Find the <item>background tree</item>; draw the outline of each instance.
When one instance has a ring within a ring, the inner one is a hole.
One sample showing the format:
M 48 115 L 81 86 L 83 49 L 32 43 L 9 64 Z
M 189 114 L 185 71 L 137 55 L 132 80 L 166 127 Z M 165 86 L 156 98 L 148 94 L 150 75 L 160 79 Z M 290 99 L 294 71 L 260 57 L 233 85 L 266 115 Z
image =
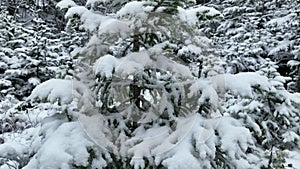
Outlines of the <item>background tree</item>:
M 227 59 L 229 65 L 228 70 L 229 72 L 236 73 L 246 71 L 255 71 L 259 69 L 259 65 L 263 64 L 264 60 L 268 58 L 277 63 L 278 66 L 277 71 L 283 76 L 288 76 L 292 77 L 292 81 L 288 80 L 286 85 L 290 88 L 291 91 L 299 91 L 299 88 L 296 87 L 299 82 L 298 78 L 296 78 L 298 70 L 297 66 L 292 66 L 287 62 L 296 63 L 299 61 L 299 37 L 298 33 L 299 17 L 299 3 L 295 1 L 259 1 L 261 2 L 247 1 L 248 2 L 237 0 L 231 1 L 223 1 L 213 0 L 208 3 L 220 10 L 224 16 L 223 21 L 215 21 L 203 23 L 203 31 L 210 37 L 214 39 L 215 43 L 219 45 L 219 53 Z

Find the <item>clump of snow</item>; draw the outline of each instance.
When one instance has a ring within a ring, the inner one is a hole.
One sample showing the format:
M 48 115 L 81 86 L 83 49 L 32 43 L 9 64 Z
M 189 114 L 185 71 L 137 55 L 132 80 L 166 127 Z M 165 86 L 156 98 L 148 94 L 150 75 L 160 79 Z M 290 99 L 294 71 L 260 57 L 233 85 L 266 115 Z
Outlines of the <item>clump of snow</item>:
M 145 12 L 144 11 L 144 5 L 145 3 L 143 2 L 133 1 L 128 3 L 117 12 L 117 17 L 121 17 L 129 15 L 133 15 L 141 13 Z
M 46 102 L 62 104 L 68 104 L 70 108 L 71 106 L 72 108 L 73 104 L 77 104 L 75 107 L 79 108 L 81 113 L 87 113 L 87 114 L 92 110 L 94 103 L 94 96 L 93 94 L 84 84 L 77 81 L 58 79 L 51 79 L 49 80 L 44 82 L 40 84 L 34 88 L 31 94 L 27 99 L 27 101 L 31 101 Z
M 71 0 L 63 0 L 59 2 L 58 2 L 56 6 L 57 8 L 62 9 L 66 9 L 72 7 L 77 6 L 75 2 Z
M 101 23 L 105 20 L 107 19 L 107 17 L 99 14 L 97 14 L 93 12 L 82 6 L 75 6 L 70 8 L 69 8 L 66 14 L 65 15 L 66 18 L 70 18 L 76 16 L 76 15 L 80 16 L 80 20 L 82 23 L 80 27 L 82 29 L 89 30 L 87 31 L 92 31 L 96 30 Z
M 178 51 L 178 53 L 179 55 L 183 55 L 185 53 L 192 52 L 199 55 L 202 54 L 203 51 L 202 48 L 199 47 L 194 45 L 187 45 L 189 46 L 184 46 L 183 48 Z
M 184 140 L 177 146 L 176 147 L 177 153 L 171 157 L 166 159 L 161 163 L 166 167 L 172 169 L 195 169 L 202 168 L 198 160 L 191 154 L 190 149 L 192 148 L 190 143 L 189 140 Z
M 88 151 L 88 147 L 93 147 L 94 145 L 93 141 L 88 140 L 86 134 L 82 130 L 78 122 L 72 122 L 68 123 L 63 123 L 56 129 L 49 136 L 42 145 L 39 150 L 28 164 L 23 169 L 40 168 L 69 168 L 71 164 L 78 166 L 85 166 L 87 167 L 89 163 L 89 159 L 90 155 Z M 98 167 L 101 168 L 105 167 L 107 165 L 105 161 L 100 156 L 101 161 L 102 161 Z
M 221 148 L 222 150 L 227 151 L 228 155 L 231 159 L 241 158 L 241 155 L 245 153 L 248 147 L 254 146 L 254 142 L 251 134 L 249 130 L 242 125 L 239 121 L 234 119 L 230 117 L 223 117 L 220 122 L 217 128 L 219 135 L 220 133 L 221 141 Z
M 23 165 L 26 164 L 25 162 L 31 158 L 27 157 L 33 152 L 35 148 L 39 146 L 39 144 L 35 145 L 34 146 L 33 141 L 36 135 L 38 135 L 38 131 L 39 127 L 35 128 L 28 128 L 21 132 L 3 133 L 1 134 L 1 138 L 4 138 L 4 144 L 0 144 L 0 168 L 2 169 L 14 168 L 21 167 L 20 162 L 24 163 Z M 11 164 L 11 166 L 10 167 L 7 165 Z M 5 160 L 10 160 L 8 161 Z
M 289 60 L 291 61 L 288 61 L 287 65 L 291 66 L 289 67 L 299 66 L 300 65 L 300 61 L 293 60 Z
M 10 144 L 4 143 L 6 144 L 0 144 L 0 158 L 3 157 L 1 158 L 6 158 L 14 156 L 17 156 L 18 153 L 16 151 L 14 147 L 13 148 Z
M 66 14 L 65 15 L 66 18 L 70 18 L 74 16 L 75 15 L 81 16 L 82 15 L 87 12 L 89 12 L 89 10 L 83 6 L 73 6 L 75 7 L 71 7 L 70 10 L 69 8 Z
M 99 28 L 99 34 L 108 34 L 113 35 L 111 34 L 116 34 L 120 37 L 124 37 L 122 38 L 128 37 L 129 33 L 132 32 L 129 26 L 126 22 L 115 19 L 111 19 L 102 23 Z
M 213 88 L 212 83 L 206 80 L 197 80 L 196 82 L 192 84 L 190 88 L 189 87 L 190 93 L 187 95 L 191 98 L 193 96 L 198 95 L 198 94 L 201 90 L 201 97 L 200 97 L 198 102 L 201 104 L 203 104 L 208 101 L 211 105 L 212 107 L 217 108 L 219 104 L 218 99 L 218 95 L 215 89 Z
M 105 133 L 110 133 L 109 128 L 105 127 L 104 120 L 103 116 L 97 112 L 89 115 L 82 114 L 79 114 L 78 119 L 80 125 L 84 131 L 89 137 L 95 143 L 99 146 L 104 149 L 108 149 L 112 152 L 116 154 L 118 154 L 118 151 L 115 145 L 114 146 Z
M 290 93 L 288 96 L 289 99 L 298 104 L 300 104 L 300 93 Z
M 5 63 L 0 61 L 0 69 L 4 70 L 7 69 L 8 65 Z
M 71 80 L 55 79 L 51 79 L 49 80 L 44 82 L 39 85 L 33 90 L 31 95 L 27 98 L 30 100 L 33 100 L 38 99 L 42 101 L 44 100 L 53 103 L 57 101 L 59 101 L 62 103 L 71 103 L 74 97 L 72 92 L 73 86 L 73 84 Z
M 182 151 L 186 151 L 186 155 L 189 155 L 192 147 L 189 143 L 192 135 L 192 130 L 197 119 L 197 115 L 193 115 L 186 118 L 181 118 L 177 119 L 176 124 L 177 122 L 176 130 L 172 132 L 172 131 L 169 127 L 161 126 L 155 126 L 150 129 L 135 133 L 135 137 L 127 141 L 127 143 L 131 148 L 129 149 L 129 153 L 134 155 L 131 161 L 132 165 L 136 167 L 140 167 L 144 165 L 144 161 L 141 161 L 143 157 L 149 157 L 153 155 L 157 155 L 156 163 L 160 163 L 162 159 L 173 156 L 182 154 Z M 185 165 L 182 160 L 176 165 Z M 163 162 L 164 165 L 173 164 L 170 162 Z
M 132 53 L 126 56 L 118 66 L 116 69 L 116 73 L 118 74 L 125 75 L 125 76 L 134 74 L 138 72 L 142 72 L 146 66 L 150 66 L 152 62 L 148 54 L 148 52 L 144 51 L 142 52 L 138 52 Z
M 100 57 L 96 62 L 93 68 L 96 75 L 99 75 L 104 77 L 108 77 L 108 78 L 112 77 L 113 73 L 114 72 L 116 67 L 120 64 L 120 60 L 122 59 L 117 59 L 117 58 L 111 55 L 106 55 L 101 57 Z
M 0 87 L 7 87 L 12 85 L 11 81 L 3 79 L 0 79 Z
M 217 75 L 211 79 L 216 89 L 225 89 L 230 91 L 237 95 L 245 96 L 249 97 L 253 97 L 253 88 L 257 87 L 261 89 L 261 90 L 268 91 L 272 90 L 273 88 L 269 81 L 267 77 L 259 75 L 258 73 L 252 72 L 242 72 L 244 73 L 239 73 L 234 75 L 228 74 Z
M 287 132 L 282 135 L 283 139 L 283 142 L 287 143 L 285 142 L 291 142 L 300 140 L 300 136 L 294 132 L 293 131 L 289 131 Z
M 35 86 L 39 84 L 40 84 L 40 79 L 33 77 L 29 79 L 28 78 L 28 82 L 31 84 Z
M 199 19 L 198 16 L 201 15 L 207 16 L 210 17 L 222 16 L 222 15 L 219 11 L 212 7 L 200 6 L 192 8 L 186 9 L 184 9 L 179 7 L 178 9 L 179 13 L 179 16 L 181 20 L 193 25 L 198 23 Z
M 208 16 L 217 16 L 222 14 L 219 12 L 219 11 L 212 7 L 200 6 L 198 7 L 189 9 L 188 12 L 189 13 L 193 13 L 193 14 L 197 13 L 198 14 L 203 13 Z
M 142 127 L 137 129 L 135 133 L 135 137 L 127 140 L 126 143 L 129 147 L 131 147 L 128 151 L 129 155 L 133 154 L 134 158 L 139 159 L 137 158 L 149 157 L 153 155 L 152 148 L 152 147 L 157 146 L 163 142 L 166 137 L 168 137 L 169 133 L 169 129 L 167 127 L 163 126 L 154 126 L 153 128 L 146 130 Z M 169 150 L 170 147 L 166 147 L 166 149 L 161 149 L 157 150 L 154 153 L 162 153 Z M 138 145 L 139 141 L 143 141 L 140 144 L 139 143 Z

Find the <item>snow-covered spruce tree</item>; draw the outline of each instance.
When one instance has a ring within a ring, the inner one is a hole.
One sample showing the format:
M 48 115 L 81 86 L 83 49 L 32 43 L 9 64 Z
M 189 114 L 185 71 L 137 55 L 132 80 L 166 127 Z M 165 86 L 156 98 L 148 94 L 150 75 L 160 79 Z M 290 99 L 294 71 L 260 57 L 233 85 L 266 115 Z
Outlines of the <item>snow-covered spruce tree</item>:
M 221 15 L 212 8 L 202 7 L 187 7 L 191 4 L 181 1 L 145 1 L 128 3 L 115 14 L 107 16 L 99 14 L 86 8 L 62 1 L 58 6 L 63 7 L 72 6 L 65 15 L 73 21 L 72 17 L 77 17 L 77 23 L 81 21 L 81 27 L 94 34 L 83 51 L 84 59 L 94 64 L 93 75 L 91 74 L 94 84 L 93 89 L 96 95 L 97 114 L 103 114 L 104 124 L 112 131 L 111 135 L 106 135 L 113 145 L 100 145 L 112 151 L 113 160 L 107 167 L 124 168 L 131 165 L 137 168 L 154 167 L 163 166 L 172 168 L 173 162 L 178 154 L 177 150 L 171 153 L 174 159 L 168 157 L 168 153 L 164 153 L 171 147 L 166 146 L 170 140 L 160 144 L 165 135 L 160 136 L 156 142 L 149 144 L 146 137 L 168 131 L 167 136 L 179 142 L 185 134 L 179 128 L 189 128 L 189 126 L 182 127 L 187 120 L 192 120 L 191 115 L 198 111 L 210 118 L 212 110 L 218 112 L 216 94 L 213 88 L 209 88 L 206 81 L 195 83 L 196 78 L 211 76 L 217 74 L 219 70 L 212 68 L 213 56 L 209 40 L 202 36 L 195 26 L 202 18 L 211 18 Z M 186 150 L 192 161 L 190 167 L 194 168 L 200 165 L 192 154 L 194 150 Z M 195 99 L 191 99 L 199 90 L 203 90 L 203 95 Z M 197 133 L 189 133 L 191 137 L 197 138 Z M 84 112 L 93 117 L 94 112 Z M 156 151 L 150 152 L 151 147 L 156 147 Z M 163 153 L 163 157 L 155 157 L 155 155 Z M 206 161 L 203 166 L 210 165 L 210 161 Z M 146 139 L 139 144 L 138 139 L 142 139 Z M 183 162 L 177 166 L 186 166 Z M 143 129 L 148 134 L 142 135 Z M 189 145 L 193 146 L 193 141 L 190 141 Z M 189 66 L 181 65 L 185 62 Z M 190 103 L 183 100 L 190 100 Z M 200 65 L 200 61 L 205 63 Z

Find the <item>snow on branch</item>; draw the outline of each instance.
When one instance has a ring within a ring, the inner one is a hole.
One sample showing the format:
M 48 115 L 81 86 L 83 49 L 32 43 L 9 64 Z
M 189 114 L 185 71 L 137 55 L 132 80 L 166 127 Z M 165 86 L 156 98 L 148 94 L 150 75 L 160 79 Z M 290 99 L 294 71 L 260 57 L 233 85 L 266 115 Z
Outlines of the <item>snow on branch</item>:
M 49 102 L 53 103 L 58 102 L 61 104 L 69 104 L 74 100 L 72 99 L 77 98 L 81 96 L 86 97 L 87 97 L 88 100 L 91 96 L 89 96 L 90 93 L 83 86 L 81 83 L 70 80 L 58 79 L 51 79 L 49 80 L 44 82 L 40 84 L 34 88 L 31 94 L 27 99 L 27 100 L 36 101 Z
M 222 14 L 217 10 L 215 8 L 203 6 L 200 6 L 196 7 L 187 9 L 179 8 L 178 7 L 179 11 L 179 15 L 180 19 L 192 25 L 198 24 L 199 20 L 204 20 L 217 17 L 220 16 L 222 17 Z
M 97 14 L 87 9 L 86 7 L 82 6 L 74 6 L 70 8 L 69 8 L 66 14 L 65 15 L 66 18 L 79 17 L 81 22 L 81 24 L 80 28 L 88 31 L 92 31 L 96 30 L 103 21 L 107 19 L 107 17 L 99 14 Z
M 144 6 L 145 2 L 144 2 L 133 1 L 128 3 L 117 12 L 117 17 L 121 17 L 129 15 L 134 15 L 140 13 L 144 13 Z
M 51 133 L 47 133 L 47 136 L 43 143 L 35 155 L 26 166 L 24 169 L 39 168 L 69 168 L 70 163 L 74 162 L 73 163 L 74 166 L 86 166 L 91 165 L 93 169 L 94 168 L 101 168 L 106 167 L 107 163 L 101 156 L 91 164 L 90 163 L 89 158 L 90 158 L 89 147 L 91 150 L 94 144 L 90 139 L 88 139 L 78 122 L 72 122 L 68 123 L 64 123 L 60 125 L 55 129 L 51 132 L 46 129 L 45 130 Z M 52 121 L 52 123 L 59 123 L 59 121 L 55 120 L 57 121 Z M 99 153 L 101 152 L 95 152 L 95 155 Z
M 60 1 L 59 3 L 57 3 L 56 7 L 60 9 L 67 9 L 71 7 L 77 6 L 75 2 L 71 0 L 64 0 Z
M 73 99 L 73 95 L 72 90 L 73 86 L 72 81 L 68 80 L 56 79 L 51 79 L 47 81 L 42 83 L 36 87 L 28 98 L 28 100 L 35 100 L 37 99 L 41 101 L 48 101 L 52 103 L 53 103 L 59 100 L 60 102 L 65 103 L 71 103 Z
M 185 77 L 189 78 L 193 77 L 188 67 L 173 61 L 164 56 L 152 56 L 151 52 L 153 52 L 153 50 L 151 51 L 150 49 L 150 52 L 144 51 L 132 53 L 127 56 L 128 57 L 121 58 L 117 58 L 111 55 L 106 55 L 102 57 L 97 60 L 94 66 L 94 70 L 95 74 L 99 74 L 99 75 L 107 77 L 111 77 L 113 72 L 115 72 L 119 75 L 127 76 L 132 75 L 136 73 L 144 71 L 144 69 L 149 67 L 153 68 L 157 68 L 165 71 L 169 71 L 173 73 L 174 75 L 178 75 L 180 77 Z
M 235 75 L 229 74 L 218 75 L 214 77 L 211 78 L 215 88 L 220 90 L 224 89 L 233 92 L 234 94 L 249 97 L 253 97 L 253 89 L 254 87 L 258 87 L 262 90 L 266 91 L 270 91 L 274 89 L 268 80 L 268 78 L 264 76 L 262 76 L 254 72 L 242 72 L 244 73 L 239 73 Z

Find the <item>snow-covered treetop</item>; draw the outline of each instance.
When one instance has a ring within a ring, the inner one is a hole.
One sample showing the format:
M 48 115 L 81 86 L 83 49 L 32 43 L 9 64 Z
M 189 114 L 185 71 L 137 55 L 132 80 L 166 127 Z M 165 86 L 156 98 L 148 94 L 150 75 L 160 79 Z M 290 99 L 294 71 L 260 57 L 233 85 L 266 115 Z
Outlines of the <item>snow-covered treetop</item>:
M 72 0 L 63 0 L 57 4 L 58 8 L 64 9 L 68 8 L 68 11 L 66 15 L 67 18 L 70 18 L 76 15 L 80 17 L 82 28 L 91 31 L 95 30 L 103 22 L 107 19 L 122 18 L 128 18 L 128 17 L 132 18 L 140 16 L 140 17 L 144 16 L 145 18 L 147 13 L 154 13 L 169 14 L 167 9 L 175 6 L 176 10 L 181 12 L 175 12 L 181 17 L 178 17 L 189 24 L 195 24 L 197 20 L 207 18 L 213 18 L 221 15 L 222 14 L 212 7 L 199 6 L 193 7 L 187 7 L 180 4 L 185 2 L 177 1 L 179 2 L 167 1 L 159 1 L 161 0 L 156 1 L 152 0 L 144 1 L 133 1 L 128 3 L 124 6 L 118 11 L 114 14 L 107 18 L 102 14 L 100 14 L 93 10 L 89 10 L 85 7 L 81 6 L 77 6 Z M 87 6 L 91 4 L 98 3 L 105 3 L 106 1 L 93 0 L 87 2 Z M 95 25 L 94 27 L 90 27 L 89 25 Z M 99 22 L 94 22 L 97 20 Z

